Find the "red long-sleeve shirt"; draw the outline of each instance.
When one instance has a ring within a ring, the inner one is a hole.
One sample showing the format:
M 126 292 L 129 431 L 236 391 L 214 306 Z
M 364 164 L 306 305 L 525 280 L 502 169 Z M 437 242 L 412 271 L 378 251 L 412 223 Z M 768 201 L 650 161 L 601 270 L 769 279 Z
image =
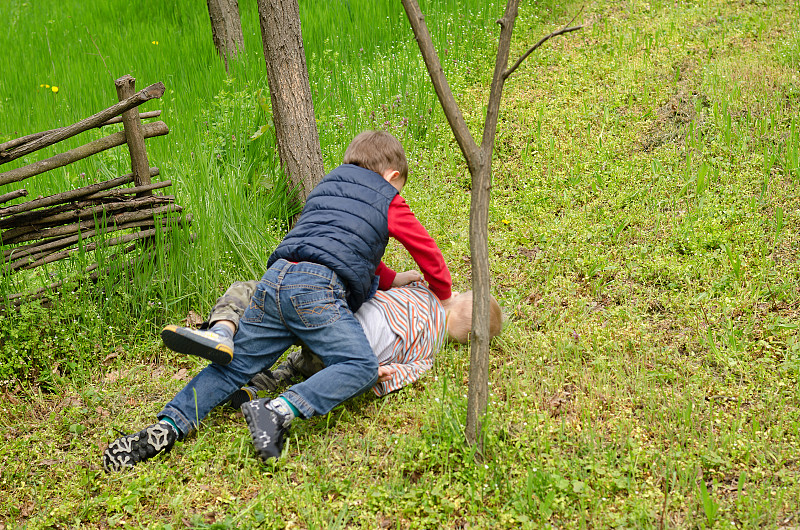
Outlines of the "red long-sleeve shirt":
M 403 198 L 398 193 L 391 202 L 388 211 L 388 230 L 390 237 L 394 238 L 404 246 L 419 267 L 432 292 L 441 300 L 446 300 L 451 297 L 452 281 L 451 275 L 440 250 L 433 239 L 411 210 Z M 397 273 L 381 262 L 376 270 L 379 279 L 379 289 L 388 290 L 391 286 Z

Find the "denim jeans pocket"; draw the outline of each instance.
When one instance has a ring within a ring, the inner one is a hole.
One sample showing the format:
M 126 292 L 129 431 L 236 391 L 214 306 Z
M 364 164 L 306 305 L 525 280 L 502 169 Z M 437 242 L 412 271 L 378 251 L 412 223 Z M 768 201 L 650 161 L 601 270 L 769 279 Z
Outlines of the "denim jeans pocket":
M 324 326 L 336 321 L 341 317 L 339 306 L 339 302 L 332 291 L 325 289 L 295 295 L 291 297 L 292 304 L 298 316 L 301 320 L 306 328 L 315 328 Z
M 264 305 L 266 293 L 266 286 L 261 282 L 259 282 L 241 319 L 243 321 L 253 323 L 257 323 L 263 321 L 264 311 Z

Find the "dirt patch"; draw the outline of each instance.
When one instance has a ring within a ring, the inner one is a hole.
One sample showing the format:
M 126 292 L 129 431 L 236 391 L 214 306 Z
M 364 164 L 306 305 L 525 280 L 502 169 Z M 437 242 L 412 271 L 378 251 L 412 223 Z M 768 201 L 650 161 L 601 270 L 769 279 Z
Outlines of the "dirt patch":
M 642 150 L 649 152 L 661 146 L 672 143 L 682 144 L 685 139 L 689 124 L 696 120 L 698 109 L 710 107 L 710 98 L 697 89 L 698 64 L 696 59 L 692 57 L 686 57 L 674 63 L 672 67 L 674 77 L 677 81 L 675 94 L 662 106 L 655 111 L 656 119 L 640 138 Z

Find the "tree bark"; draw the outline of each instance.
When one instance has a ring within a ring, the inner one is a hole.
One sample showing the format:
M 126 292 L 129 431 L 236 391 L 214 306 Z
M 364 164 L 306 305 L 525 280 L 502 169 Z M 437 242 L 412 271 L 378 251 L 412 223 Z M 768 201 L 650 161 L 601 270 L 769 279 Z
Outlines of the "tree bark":
M 300 199 L 304 200 L 313 188 L 324 177 L 324 168 L 302 40 L 298 0 L 258 0 L 258 5 L 264 50 L 279 157 L 282 165 Z
M 226 73 L 229 72 L 229 59 L 233 59 L 237 56 L 239 51 L 244 49 L 244 42 L 238 4 L 238 0 L 207 0 L 207 4 L 211 23 L 212 37 L 216 50 L 224 62 Z

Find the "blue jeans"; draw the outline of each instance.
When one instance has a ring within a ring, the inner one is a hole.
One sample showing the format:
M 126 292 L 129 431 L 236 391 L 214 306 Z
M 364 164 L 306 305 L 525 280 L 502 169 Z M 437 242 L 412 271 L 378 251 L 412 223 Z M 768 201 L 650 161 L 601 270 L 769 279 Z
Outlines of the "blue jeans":
M 192 431 L 206 415 L 259 372 L 273 365 L 281 355 L 299 339 L 321 358 L 326 367 L 303 382 L 289 388 L 281 395 L 296 407 L 304 418 L 325 414 L 344 401 L 369 389 L 377 382 L 378 362 L 361 327 L 346 302 L 344 286 L 333 271 L 322 265 L 307 262 L 293 263 L 279 259 L 262 277 L 242 318 L 234 340 L 234 355 L 231 363 L 224 366 L 212 363 L 191 380 L 159 414 L 159 418 L 168 417 L 173 420 L 184 435 Z

